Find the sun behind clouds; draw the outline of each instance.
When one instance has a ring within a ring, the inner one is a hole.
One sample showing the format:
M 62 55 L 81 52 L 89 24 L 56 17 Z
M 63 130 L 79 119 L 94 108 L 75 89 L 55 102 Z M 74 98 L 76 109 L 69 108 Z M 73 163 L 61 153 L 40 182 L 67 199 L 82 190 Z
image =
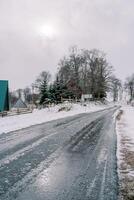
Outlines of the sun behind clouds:
M 54 39 L 58 34 L 58 29 L 55 25 L 51 24 L 45 24 L 41 26 L 39 31 L 41 36 L 44 37 L 48 38 L 49 39 Z

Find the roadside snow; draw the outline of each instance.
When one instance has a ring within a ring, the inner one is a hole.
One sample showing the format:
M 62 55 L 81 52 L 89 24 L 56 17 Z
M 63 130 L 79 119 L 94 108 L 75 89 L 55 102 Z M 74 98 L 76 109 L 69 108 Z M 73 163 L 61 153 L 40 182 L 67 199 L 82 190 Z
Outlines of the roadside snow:
M 123 119 L 125 123 L 124 126 L 125 124 L 124 131 L 124 135 L 130 138 L 131 139 L 131 143 L 129 144 L 129 148 L 134 151 L 134 107 L 129 106 L 129 107 L 124 108 L 124 115 L 122 119 L 122 121 Z
M 34 125 L 43 123 L 49 121 L 62 118 L 69 116 L 72 116 L 77 114 L 84 113 L 92 112 L 104 109 L 108 107 L 107 105 L 99 104 L 91 103 L 93 104 L 87 104 L 87 106 L 83 106 L 79 104 L 71 104 L 67 103 L 69 104 L 60 105 L 49 108 L 47 108 L 40 110 L 34 110 L 33 113 L 18 115 L 2 118 L 0 118 L 0 134 L 5 133 L 12 131 L 18 130 L 24 128 Z M 68 106 L 70 109 L 70 111 L 64 111 L 58 112 L 59 108 L 61 108 L 61 106 Z
M 118 145 L 118 151 L 119 161 L 121 156 L 121 154 L 120 153 L 123 147 L 121 141 L 122 138 L 127 138 L 127 144 L 126 144 L 128 149 L 132 151 L 134 151 L 134 107 L 130 106 L 124 106 L 123 108 L 122 106 L 123 114 L 121 117 L 121 120 L 117 122 L 117 128 L 116 126 L 117 131 Z
M 117 149 L 118 165 L 118 170 L 120 182 L 120 186 L 121 194 L 123 197 L 123 199 L 129 198 L 134 199 L 134 155 L 133 157 L 134 153 L 134 107 L 128 106 L 122 106 L 123 114 L 119 120 L 117 120 L 117 124 L 116 128 L 117 132 L 117 137 L 118 145 Z

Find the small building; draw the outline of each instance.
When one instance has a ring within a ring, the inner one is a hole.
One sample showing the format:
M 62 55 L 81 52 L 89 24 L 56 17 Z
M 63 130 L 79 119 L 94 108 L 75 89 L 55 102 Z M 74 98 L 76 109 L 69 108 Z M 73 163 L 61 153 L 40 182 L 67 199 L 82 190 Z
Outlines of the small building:
M 8 81 L 6 80 L 0 80 L 0 112 L 7 111 L 9 110 L 9 94 Z
M 19 98 L 13 107 L 13 109 L 26 109 L 27 108 L 27 104 L 26 106 L 25 102 L 23 102 L 21 98 Z
M 82 102 L 91 101 L 92 99 L 92 94 L 82 94 L 81 99 Z

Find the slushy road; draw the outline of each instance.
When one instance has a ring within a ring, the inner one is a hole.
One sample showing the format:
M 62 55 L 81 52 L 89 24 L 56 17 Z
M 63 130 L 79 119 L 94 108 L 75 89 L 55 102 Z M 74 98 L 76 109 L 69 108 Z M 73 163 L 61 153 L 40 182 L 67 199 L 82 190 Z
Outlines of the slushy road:
M 43 124 L 30 127 L 25 129 L 0 135 L 0 200 L 78 200 L 117 200 L 118 186 L 116 152 L 116 139 L 115 124 L 113 116 L 117 108 L 116 107 L 105 110 L 87 114 L 81 114 L 66 118 L 49 122 Z

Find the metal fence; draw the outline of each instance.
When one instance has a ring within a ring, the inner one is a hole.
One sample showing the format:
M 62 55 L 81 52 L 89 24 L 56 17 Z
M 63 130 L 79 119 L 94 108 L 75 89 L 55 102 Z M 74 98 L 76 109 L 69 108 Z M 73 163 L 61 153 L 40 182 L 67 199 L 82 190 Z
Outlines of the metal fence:
M 31 109 L 25 108 L 27 109 L 18 109 L 11 111 L 6 111 L 0 112 L 0 117 L 4 117 L 18 115 L 25 114 L 32 113 L 33 110 Z

